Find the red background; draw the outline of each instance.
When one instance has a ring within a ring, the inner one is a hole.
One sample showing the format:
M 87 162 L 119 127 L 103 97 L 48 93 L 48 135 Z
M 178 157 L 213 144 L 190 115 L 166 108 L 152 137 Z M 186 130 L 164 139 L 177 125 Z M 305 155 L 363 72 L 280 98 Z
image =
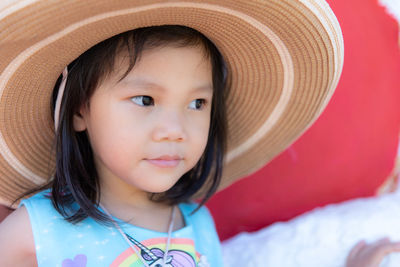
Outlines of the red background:
M 398 44 L 398 25 L 375 0 L 327 0 L 341 24 L 344 37 L 345 49 L 345 57 L 343 73 L 338 88 L 324 113 L 308 131 L 288 149 L 258 172 L 240 181 L 214 196 L 207 205 L 214 216 L 219 234 L 222 240 L 226 239 L 242 231 L 255 231 L 277 221 L 287 220 L 315 207 L 359 197 L 374 195 L 378 187 L 385 181 L 393 167 L 400 129 L 400 56 Z

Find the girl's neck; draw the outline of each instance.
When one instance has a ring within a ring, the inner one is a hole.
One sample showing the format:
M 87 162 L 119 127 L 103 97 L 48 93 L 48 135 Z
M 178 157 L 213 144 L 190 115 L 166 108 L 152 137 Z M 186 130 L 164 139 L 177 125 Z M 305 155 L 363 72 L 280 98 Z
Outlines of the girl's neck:
M 172 210 L 172 206 L 162 203 L 157 203 L 148 199 L 148 194 L 142 191 L 129 194 L 117 193 L 107 190 L 101 190 L 100 202 L 111 214 L 113 216 L 123 221 L 136 226 L 147 229 L 159 232 L 167 232 Z M 179 209 L 176 209 L 176 213 L 173 231 L 183 228 L 185 224 L 183 217 Z
M 173 207 L 164 204 L 154 203 L 157 205 L 149 205 L 145 206 L 135 205 L 131 205 L 128 203 L 117 203 L 113 198 L 108 201 L 102 198 L 101 205 L 105 207 L 111 214 L 113 216 L 127 223 L 143 228 L 154 231 L 167 233 L 169 225 Z M 184 227 L 185 223 L 183 217 L 179 208 L 176 208 L 174 226 L 173 231 L 178 230 Z
M 123 210 L 126 213 L 129 209 L 134 214 L 149 211 L 158 212 L 168 210 L 172 207 L 163 203 L 159 203 L 152 201 L 148 198 L 147 193 L 142 193 L 142 192 L 135 194 L 126 196 L 111 194 L 107 192 L 102 191 L 100 198 L 100 203 L 110 210 L 110 212 L 113 211 L 117 214 L 119 210 Z
M 100 177 L 100 204 L 106 208 L 111 214 L 113 216 L 121 220 L 134 225 L 140 227 L 160 232 L 167 232 L 172 212 L 172 206 L 162 203 L 154 202 L 149 199 L 149 193 L 139 189 L 131 185 L 126 183 L 121 179 L 107 179 L 104 177 Z M 177 209 L 174 224 L 174 230 L 184 227 L 184 222 L 183 217 L 179 209 Z

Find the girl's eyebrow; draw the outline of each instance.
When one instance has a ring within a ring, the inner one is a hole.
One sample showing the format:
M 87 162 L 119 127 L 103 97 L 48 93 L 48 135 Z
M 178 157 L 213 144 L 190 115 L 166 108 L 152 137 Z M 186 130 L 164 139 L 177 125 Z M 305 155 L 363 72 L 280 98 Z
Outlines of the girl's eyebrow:
M 128 89 L 132 86 L 137 86 L 141 88 L 142 89 L 153 89 L 153 88 L 158 90 L 165 91 L 165 88 L 162 86 L 153 81 L 149 80 L 145 78 L 135 78 L 131 79 L 126 79 L 122 80 L 122 83 L 126 85 L 131 85 L 129 86 L 124 86 L 124 88 L 127 87 Z M 212 84 L 207 83 L 207 84 L 202 85 L 195 87 L 194 87 L 192 91 L 197 92 L 206 91 L 213 91 L 213 87 Z

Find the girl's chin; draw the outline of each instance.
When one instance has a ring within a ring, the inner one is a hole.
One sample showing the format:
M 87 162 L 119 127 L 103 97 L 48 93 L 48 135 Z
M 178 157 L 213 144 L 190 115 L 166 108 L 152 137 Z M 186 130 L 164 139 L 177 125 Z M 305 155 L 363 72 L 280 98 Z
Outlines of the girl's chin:
M 154 179 L 154 175 L 152 178 L 148 178 L 154 181 L 148 183 L 142 187 L 140 188 L 144 191 L 151 193 L 163 193 L 167 191 L 172 188 L 179 179 L 173 179 L 169 178 L 169 181 L 166 181 L 164 177 L 158 177 L 161 179 L 154 180 Z

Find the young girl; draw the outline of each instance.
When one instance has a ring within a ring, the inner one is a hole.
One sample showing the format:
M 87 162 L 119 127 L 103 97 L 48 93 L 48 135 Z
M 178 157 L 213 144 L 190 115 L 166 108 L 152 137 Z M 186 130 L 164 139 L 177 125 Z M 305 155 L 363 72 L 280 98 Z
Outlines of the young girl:
M 342 69 L 343 47 L 340 29 L 334 15 L 325 2 L 305 1 L 195 1 L 191 2 L 139 1 L 18 1 L 0 6 L 0 79 L 2 116 L 0 126 L 1 175 L 0 200 L 9 205 L 22 193 L 33 196 L 21 201 L 19 208 L 0 225 L 0 266 L 222 266 L 219 242 L 211 216 L 203 205 L 216 191 L 261 167 L 289 145 L 316 119 L 326 105 L 336 86 Z

